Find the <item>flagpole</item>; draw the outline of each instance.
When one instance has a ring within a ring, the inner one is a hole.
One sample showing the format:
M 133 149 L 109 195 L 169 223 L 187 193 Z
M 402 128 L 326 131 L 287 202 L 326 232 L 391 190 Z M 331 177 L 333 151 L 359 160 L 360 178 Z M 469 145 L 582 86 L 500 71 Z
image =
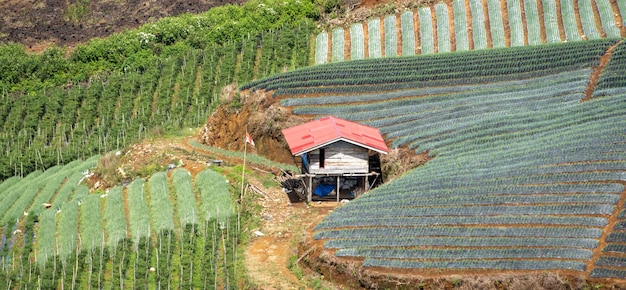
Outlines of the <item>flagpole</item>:
M 246 126 L 244 140 L 244 155 L 242 172 L 241 191 L 240 199 L 241 198 L 243 198 L 244 192 L 244 187 L 245 169 L 246 164 L 247 146 L 247 134 L 248 134 L 247 130 L 247 126 Z

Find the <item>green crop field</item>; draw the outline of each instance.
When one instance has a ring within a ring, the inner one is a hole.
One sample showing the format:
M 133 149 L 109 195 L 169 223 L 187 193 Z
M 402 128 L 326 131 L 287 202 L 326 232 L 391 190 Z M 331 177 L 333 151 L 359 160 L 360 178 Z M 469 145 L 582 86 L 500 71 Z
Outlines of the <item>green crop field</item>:
M 388 50 L 389 45 L 395 48 L 400 43 L 403 56 L 412 55 L 410 49 L 416 42 L 422 45 L 416 52 L 423 54 L 438 52 L 450 52 L 454 46 L 456 51 L 465 51 L 471 49 L 481 49 L 537 45 L 548 43 L 594 39 L 605 37 L 612 38 L 626 37 L 626 32 L 616 24 L 617 14 L 625 20 L 623 1 L 612 2 L 608 0 L 564 0 L 557 2 L 553 0 L 541 0 L 544 24 L 540 22 L 538 2 L 533 0 L 509 0 L 505 1 L 493 0 L 482 1 L 472 0 L 466 2 L 461 0 L 451 0 L 452 10 L 443 2 L 434 3 L 431 7 L 423 7 L 399 13 L 402 24 L 399 29 L 394 28 L 395 24 L 391 22 L 396 15 L 389 15 L 382 17 L 375 17 L 365 23 L 351 25 L 368 25 L 370 37 L 370 58 L 383 57 L 376 49 L 384 44 L 386 56 L 396 56 L 395 50 Z M 318 36 L 318 42 L 315 47 L 315 52 L 323 54 L 328 48 L 328 43 L 319 40 L 327 32 L 321 32 Z M 419 38 L 411 33 L 413 14 L 418 16 L 420 24 Z M 379 23 L 384 20 L 385 39 L 380 39 Z M 332 62 L 337 59 L 317 59 L 316 64 Z M 454 24 L 454 31 L 450 30 L 449 17 L 450 13 Z M 488 43 L 487 29 L 489 29 L 492 42 Z M 437 37 L 437 49 L 435 50 L 433 37 Z M 334 44 L 345 45 L 333 42 L 331 46 L 333 51 L 342 48 L 334 48 Z M 455 36 L 454 43 L 450 43 L 450 34 Z M 578 31 L 577 22 L 582 25 L 582 31 Z M 564 39 L 559 33 L 559 29 L 564 31 Z M 503 9 L 507 11 L 506 20 L 503 15 Z M 505 36 L 505 25 L 510 32 Z M 595 6 L 598 11 L 597 16 L 593 10 Z M 436 24 L 433 24 L 432 18 L 436 18 Z M 601 23 L 601 27 L 597 27 L 597 23 Z M 545 41 L 541 36 L 545 33 Z M 472 36 L 471 43 L 468 35 Z M 362 59 L 358 57 L 351 60 Z
M 428 155 L 433 159 L 400 177 L 337 209 L 316 226 L 314 238 L 324 241 L 325 248 L 335 250 L 336 257 L 362 257 L 364 267 L 423 269 L 440 269 L 438 273 L 456 273 L 476 269 L 525 271 L 530 270 L 574 271 L 595 278 L 626 278 L 622 248 L 626 218 L 623 210 L 626 178 L 626 75 L 623 71 L 626 45 L 620 38 L 559 44 L 470 51 L 461 53 L 342 62 L 302 69 L 249 84 L 250 89 L 268 89 L 296 114 L 323 116 L 333 115 L 379 128 L 394 148 L 406 147 Z M 593 91 L 586 94 L 591 74 L 609 48 L 613 51 Z
M 21 240 L 21 234 L 6 229 L 13 229 L 15 224 L 8 222 L 2 232 L 0 285 L 9 288 L 13 287 L 18 274 L 10 270 L 19 267 L 33 271 L 31 275 L 23 277 L 16 285 L 61 285 L 79 287 L 114 288 L 147 285 L 176 286 L 198 288 L 213 288 L 217 285 L 228 285 L 235 280 L 236 274 L 232 265 L 239 236 L 236 223 L 237 217 L 231 206 L 230 194 L 226 181 L 221 175 L 210 170 L 201 171 L 193 180 L 187 170 L 179 168 L 169 177 L 165 172 L 156 173 L 147 180 L 138 179 L 126 186 L 112 188 L 105 194 L 88 194 L 87 188 L 81 184 L 73 189 L 75 193 L 61 205 L 42 210 L 41 204 L 34 204 L 22 210 L 30 214 L 17 222 L 26 224 L 25 239 Z M 66 186 L 73 174 L 95 166 L 98 156 L 85 161 L 77 161 L 42 173 L 36 172 L 24 178 L 18 178 L 2 183 L 0 198 L 9 197 L 8 193 L 22 189 L 32 201 L 41 201 L 51 186 L 57 193 Z M 47 184 L 41 189 L 30 186 L 35 175 Z M 66 177 L 65 182 L 51 183 L 58 175 Z M 170 198 L 175 194 L 167 192 L 171 187 L 177 191 L 177 199 Z M 196 198 L 198 206 L 205 211 L 200 217 L 196 208 Z M 39 223 L 35 228 L 33 220 L 26 217 L 38 217 Z M 174 212 L 178 213 L 181 221 L 174 223 Z M 158 255 L 164 262 L 153 263 Z M 15 254 L 19 254 L 23 257 L 17 263 Z M 217 260 L 216 256 L 224 256 L 229 259 Z M 149 267 L 156 267 L 154 272 L 147 271 Z M 173 268 L 173 261 L 181 264 Z M 35 254 L 33 259 L 28 259 L 31 253 Z M 55 198 L 44 201 L 53 203 Z
M 0 45 L 0 287 L 7 289 L 225 289 L 264 286 L 248 284 L 241 246 L 258 224 L 246 224 L 258 204 L 246 206 L 232 181 L 241 165 L 219 169 L 185 168 L 142 174 L 97 190 L 87 184 L 102 155 L 204 124 L 218 105 L 238 114 L 243 109 L 257 110 L 254 92 L 267 91 L 268 102 L 304 119 L 332 115 L 379 128 L 392 150 L 425 155 L 430 160 L 329 213 L 311 233 L 339 261 L 361 261 L 358 276 L 368 269 L 403 269 L 404 273 L 464 274 L 474 270 L 492 273 L 559 273 L 600 281 L 626 281 L 626 41 L 625 1 L 593 0 L 468 0 L 451 0 L 407 9 L 389 6 L 372 10 L 376 16 L 359 18 L 362 22 L 327 21 L 345 12 L 330 1 L 293 0 L 283 1 L 257 0 L 240 5 L 225 5 L 200 14 L 168 18 L 69 49 L 53 47 L 35 54 L 18 44 Z M 194 159 L 215 155 L 237 164 L 243 155 L 190 140 L 183 149 Z M 246 162 L 260 172 L 280 167 L 297 173 L 298 169 L 248 152 Z

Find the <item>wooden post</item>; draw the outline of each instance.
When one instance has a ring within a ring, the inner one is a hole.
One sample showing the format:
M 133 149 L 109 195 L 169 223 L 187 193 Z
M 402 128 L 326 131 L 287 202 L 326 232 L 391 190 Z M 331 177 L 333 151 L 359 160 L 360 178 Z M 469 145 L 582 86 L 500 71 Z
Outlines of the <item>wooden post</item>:
M 310 175 L 308 175 L 308 180 L 307 193 L 307 197 L 308 203 L 311 203 L 312 201 L 312 176 Z
M 340 196 L 340 178 L 341 178 L 338 174 L 337 178 L 336 189 L 337 202 L 339 202 Z

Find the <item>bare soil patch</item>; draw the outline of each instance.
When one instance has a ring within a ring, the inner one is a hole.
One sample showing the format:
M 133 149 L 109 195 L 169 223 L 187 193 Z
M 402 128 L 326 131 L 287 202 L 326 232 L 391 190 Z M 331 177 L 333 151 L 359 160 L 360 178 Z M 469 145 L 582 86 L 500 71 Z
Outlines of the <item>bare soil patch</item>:
M 582 24 L 579 11 L 579 6 L 578 1 L 573 1 L 574 9 L 575 14 L 574 17 L 576 21 L 576 25 L 578 30 L 579 35 L 583 36 L 583 39 L 586 39 L 582 25 Z
M 500 6 L 501 10 L 504 29 L 505 44 L 506 48 L 511 46 L 511 38 L 510 27 L 508 19 L 509 19 L 508 14 L 508 10 L 507 1 L 505 0 L 500 0 Z
M 473 50 L 474 48 L 473 30 L 472 21 L 472 15 L 470 7 L 470 0 L 465 0 L 466 16 L 467 25 L 468 33 L 467 32 L 469 45 L 469 50 Z
M 24 44 L 33 51 L 39 52 L 52 45 L 70 47 L 95 37 L 105 37 L 117 32 L 136 27 L 169 16 L 174 16 L 186 13 L 201 13 L 213 7 L 229 4 L 240 4 L 246 2 L 242 0 L 191 0 L 187 1 L 175 0 L 152 1 L 142 0 L 102 0 L 80 1 L 49 0 L 37 1 L 6 0 L 0 2 L 0 11 L 4 12 L 0 20 L 0 43 L 14 42 Z M 72 12 L 70 7 L 80 2 L 87 2 L 83 13 Z
M 420 54 L 422 53 L 421 44 L 421 39 L 420 22 L 419 13 L 416 11 L 413 12 L 414 23 L 415 39 L 416 43 L 415 46 L 416 50 L 416 54 Z
M 485 23 L 486 30 L 487 46 L 489 48 L 493 48 L 493 41 L 491 31 L 491 27 L 489 15 L 488 11 L 488 7 L 487 0 L 482 0 L 482 4 L 483 8 Z

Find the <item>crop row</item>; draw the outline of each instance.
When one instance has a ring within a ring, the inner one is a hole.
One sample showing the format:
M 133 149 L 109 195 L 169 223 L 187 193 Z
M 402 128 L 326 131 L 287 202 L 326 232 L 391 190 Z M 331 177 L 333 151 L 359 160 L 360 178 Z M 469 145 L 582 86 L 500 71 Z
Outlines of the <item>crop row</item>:
M 335 256 L 348 256 L 372 258 L 399 259 L 417 259 L 440 260 L 486 259 L 511 259 L 515 258 L 522 259 L 534 258 L 555 259 L 565 259 L 586 260 L 591 258 L 593 252 L 587 249 L 555 248 L 493 248 L 489 249 L 471 248 L 457 249 L 459 248 L 437 249 L 397 249 L 369 248 L 352 248 L 350 249 L 341 249 L 336 252 Z M 606 263 L 611 266 L 617 263 Z
M 429 7 L 419 8 L 418 12 L 420 24 L 420 49 L 422 54 L 431 54 L 435 52 L 434 43 L 434 37 L 431 11 Z
M 593 278 L 622 278 L 622 279 L 626 278 L 626 270 L 615 269 L 605 268 L 601 268 L 597 267 L 592 270 L 590 276 Z
M 167 177 L 165 172 L 160 172 L 155 174 L 149 179 L 150 215 L 152 218 L 152 223 L 154 226 L 154 230 L 159 232 L 167 230 L 174 230 L 174 208 L 170 196 L 174 194 L 169 192 L 168 187 Z
M 489 19 L 492 42 L 492 48 L 499 48 L 506 47 L 503 22 L 500 4 L 501 2 L 498 0 L 487 0 L 487 8 Z
M 318 224 L 315 228 L 316 230 L 331 229 L 348 225 L 352 227 L 387 226 L 395 227 L 404 226 L 411 227 L 431 225 L 485 225 L 489 224 L 496 225 L 522 225 L 526 224 L 543 225 L 562 225 L 575 224 L 584 227 L 602 227 L 607 225 L 607 219 L 603 217 L 590 217 L 570 215 L 566 216 L 540 215 L 495 215 L 478 217 L 470 216 L 454 216 L 432 217 L 417 217 L 395 216 L 375 217 L 377 216 L 353 218 L 349 216 L 345 217 L 337 217 L 331 221 L 326 220 Z
M 350 55 L 352 60 L 361 59 L 365 59 L 365 51 L 364 34 L 362 25 L 351 25 L 350 28 L 351 50 Z
M 539 270 L 562 269 L 567 269 L 584 272 L 586 268 L 585 262 L 578 262 L 562 260 L 485 260 L 481 259 L 477 260 L 445 261 L 411 261 L 383 259 L 366 259 L 363 264 L 364 267 L 376 267 L 401 268 L 436 269 L 482 269 L 505 270 Z
M 377 203 L 370 206 L 364 204 L 362 208 L 370 210 L 370 217 L 386 217 L 390 216 L 411 217 L 446 216 L 471 216 L 494 215 L 518 215 L 522 214 L 539 215 L 566 215 L 574 213 L 578 215 L 611 215 L 615 207 L 613 204 L 568 204 L 546 205 L 477 205 L 469 204 L 464 206 L 454 205 L 435 207 L 421 207 L 406 205 L 402 206 L 396 205 L 392 208 L 377 208 Z M 343 217 L 353 215 L 352 211 L 345 210 L 336 214 L 335 217 Z M 359 208 L 354 211 L 359 211 L 362 207 Z
M 424 227 L 387 227 L 365 228 L 351 228 L 343 230 L 327 230 L 316 232 L 315 239 L 340 239 L 344 238 L 375 237 L 395 236 L 396 237 L 424 237 L 428 236 L 451 237 L 529 237 L 554 238 L 558 237 L 599 238 L 602 234 L 602 230 L 595 228 L 567 227 L 475 227 L 445 226 L 428 226 Z
M 390 15 L 385 17 L 383 22 L 384 28 L 384 49 L 385 47 L 384 56 L 387 57 L 392 57 L 397 55 L 397 44 L 396 21 L 396 15 Z
M 146 194 L 144 189 L 145 183 L 145 179 L 137 179 L 127 186 L 127 196 L 128 218 L 130 226 L 130 234 L 133 238 L 134 242 L 138 243 L 140 238 L 150 236 L 151 230 L 150 216 L 149 213 L 148 204 L 146 200 Z M 160 218 L 159 216 L 154 218 Z
M 528 40 L 528 45 L 539 45 L 542 43 L 541 34 L 540 27 L 541 29 L 540 21 L 538 13 L 537 1 L 533 0 L 524 0 L 523 3 L 527 26 L 526 24 Z M 545 9 L 544 11 L 544 17 L 546 16 Z
M 197 207 L 196 196 L 193 187 L 191 174 L 187 171 L 183 169 L 177 169 L 172 172 L 172 181 L 177 197 L 177 209 L 181 227 L 187 224 L 199 224 L 200 219 L 199 216 L 199 212 Z
M 409 11 L 406 11 L 401 14 L 401 24 L 402 46 L 402 56 L 410 56 L 415 54 L 415 33 L 414 26 L 413 13 Z M 358 26 L 362 27 L 362 25 L 354 24 L 352 26 Z
M 613 252 L 622 253 L 626 253 L 626 245 L 622 244 L 609 244 L 604 247 L 603 252 Z
M 464 0 L 453 0 L 452 3 L 453 6 L 455 34 L 456 47 L 456 51 L 466 51 L 470 49 L 469 42 L 467 24 L 467 16 L 465 12 L 465 4 Z
M 561 37 L 559 31 L 559 27 L 557 13 L 556 0 L 542 0 L 542 2 L 544 13 L 544 22 L 546 34 L 546 39 L 547 43 L 554 43 L 561 42 Z
M 397 209 L 406 207 L 416 209 L 420 207 L 449 207 L 453 205 L 461 205 L 465 204 L 474 206 L 503 205 L 519 205 L 552 204 L 556 205 L 561 204 L 575 204 L 580 206 L 584 204 L 616 204 L 621 197 L 617 194 L 545 194 L 541 195 L 479 195 L 459 196 L 438 198 L 436 197 L 423 197 L 409 198 L 397 200 L 369 202 L 365 201 L 358 209 L 362 209 L 391 208 Z
M 486 21 L 485 16 L 483 9 L 482 2 L 476 1 L 469 1 L 469 4 L 472 17 L 472 24 L 471 29 L 473 36 L 474 49 L 480 50 L 488 48 L 487 44 L 486 25 L 485 27 Z
M 525 45 L 524 40 L 524 29 L 523 27 L 521 9 L 519 0 L 507 0 L 507 7 L 509 19 L 510 35 L 510 46 L 521 46 Z
M 373 19 L 368 22 L 368 31 L 369 39 L 368 44 L 369 58 L 378 58 L 382 57 L 381 39 L 380 26 L 380 19 Z
M 332 239 L 325 241 L 324 248 L 331 248 L 348 249 L 366 247 L 387 247 L 391 248 L 408 247 L 555 247 L 595 249 L 599 244 L 597 239 L 575 237 L 571 238 L 524 237 L 424 237 L 402 236 L 387 236 L 385 237 L 356 237 L 337 239 Z
M 332 31 L 332 58 L 331 58 L 333 62 L 339 61 L 343 61 L 344 59 L 344 30 L 341 28 L 337 28 Z
M 402 227 L 400 226 L 412 227 L 432 225 L 485 225 L 489 224 L 496 225 L 525 225 L 529 224 L 542 225 L 564 225 L 575 224 L 584 227 L 604 227 L 607 223 L 607 219 L 603 217 L 588 217 L 571 215 L 565 216 L 543 215 L 496 215 L 492 216 L 439 216 L 435 217 L 427 216 L 412 217 L 400 216 L 370 217 L 365 218 L 343 217 L 337 217 L 332 220 L 325 220 L 316 226 L 314 230 L 319 230 L 337 228 L 344 226 L 357 227 L 383 226 Z
M 434 5 L 436 17 L 437 45 L 437 53 L 447 52 L 451 52 L 451 44 L 449 27 L 448 8 L 445 3 L 438 3 Z

